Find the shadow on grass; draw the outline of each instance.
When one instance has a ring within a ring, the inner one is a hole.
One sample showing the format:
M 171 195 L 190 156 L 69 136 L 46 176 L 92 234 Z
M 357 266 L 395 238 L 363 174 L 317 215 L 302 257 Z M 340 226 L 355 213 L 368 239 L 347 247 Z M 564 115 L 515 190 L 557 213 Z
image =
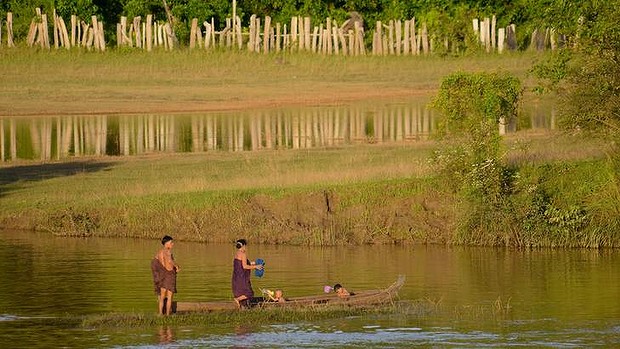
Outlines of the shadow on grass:
M 90 173 L 107 170 L 112 167 L 114 163 L 110 162 L 86 161 L 53 163 L 5 167 L 0 167 L 0 197 L 13 190 L 19 189 L 18 183 L 35 182 L 60 177 L 71 176 L 86 173 Z

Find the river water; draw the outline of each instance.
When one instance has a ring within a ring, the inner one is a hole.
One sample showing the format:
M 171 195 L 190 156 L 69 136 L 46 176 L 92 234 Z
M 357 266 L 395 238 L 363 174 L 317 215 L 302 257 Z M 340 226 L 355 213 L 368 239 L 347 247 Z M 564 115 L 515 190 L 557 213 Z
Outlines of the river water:
M 340 282 L 352 291 L 388 286 L 401 274 L 406 275 L 406 283 L 400 293 L 400 299 L 433 306 L 429 312 L 401 312 L 394 314 L 332 319 L 313 322 L 248 324 L 244 326 L 176 326 L 139 329 L 126 328 L 110 330 L 78 328 L 59 324 L 57 320 L 112 312 L 139 313 L 156 312 L 156 299 L 153 293 L 149 262 L 160 246 L 159 241 L 149 240 L 85 238 L 62 238 L 31 232 L 0 231 L 0 272 L 3 294 L 0 298 L 0 347 L 139 348 L 164 347 L 265 347 L 371 347 L 384 348 L 420 346 L 437 347 L 604 347 L 620 346 L 620 252 L 601 250 L 549 250 L 515 251 L 492 248 L 422 246 L 372 246 L 310 247 L 249 245 L 249 257 L 266 259 L 266 273 L 262 279 L 253 278 L 255 292 L 262 288 L 282 288 L 288 296 L 320 294 L 324 286 Z M 178 276 L 178 301 L 229 299 L 233 246 L 177 241 L 173 252 L 182 269 Z

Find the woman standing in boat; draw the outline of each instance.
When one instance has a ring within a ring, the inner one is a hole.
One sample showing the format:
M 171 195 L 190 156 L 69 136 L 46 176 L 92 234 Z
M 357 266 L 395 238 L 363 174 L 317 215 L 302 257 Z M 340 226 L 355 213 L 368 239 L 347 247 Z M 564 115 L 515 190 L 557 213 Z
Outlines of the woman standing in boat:
M 262 270 L 263 266 L 249 260 L 246 251 L 247 241 L 244 239 L 240 239 L 236 241 L 236 250 L 233 263 L 232 286 L 234 299 L 239 307 L 249 307 L 249 301 L 253 298 L 254 294 L 252 288 L 250 278 L 252 269 Z

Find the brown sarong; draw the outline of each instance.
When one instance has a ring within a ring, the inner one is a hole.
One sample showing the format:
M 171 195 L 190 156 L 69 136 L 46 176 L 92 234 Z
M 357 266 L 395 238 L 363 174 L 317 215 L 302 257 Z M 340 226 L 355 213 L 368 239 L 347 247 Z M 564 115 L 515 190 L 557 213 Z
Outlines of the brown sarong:
M 163 288 L 174 293 L 177 293 L 176 284 L 176 270 L 169 271 L 163 267 L 163 266 L 157 258 L 154 258 L 151 262 L 151 269 L 153 277 L 154 289 L 156 295 L 159 295 L 161 293 L 161 289 Z

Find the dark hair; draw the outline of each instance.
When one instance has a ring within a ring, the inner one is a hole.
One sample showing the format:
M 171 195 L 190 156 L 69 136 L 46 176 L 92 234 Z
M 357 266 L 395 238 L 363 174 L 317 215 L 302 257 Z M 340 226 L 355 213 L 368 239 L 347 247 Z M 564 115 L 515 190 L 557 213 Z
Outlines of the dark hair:
M 168 241 L 172 241 L 174 239 L 171 236 L 167 235 L 163 237 L 161 241 L 162 245 L 165 245 Z
M 334 291 L 338 291 L 338 289 L 342 288 L 342 285 L 340 284 L 335 284 L 333 288 Z
M 240 248 L 247 245 L 247 241 L 244 239 L 238 239 L 235 244 L 237 249 L 241 249 Z

